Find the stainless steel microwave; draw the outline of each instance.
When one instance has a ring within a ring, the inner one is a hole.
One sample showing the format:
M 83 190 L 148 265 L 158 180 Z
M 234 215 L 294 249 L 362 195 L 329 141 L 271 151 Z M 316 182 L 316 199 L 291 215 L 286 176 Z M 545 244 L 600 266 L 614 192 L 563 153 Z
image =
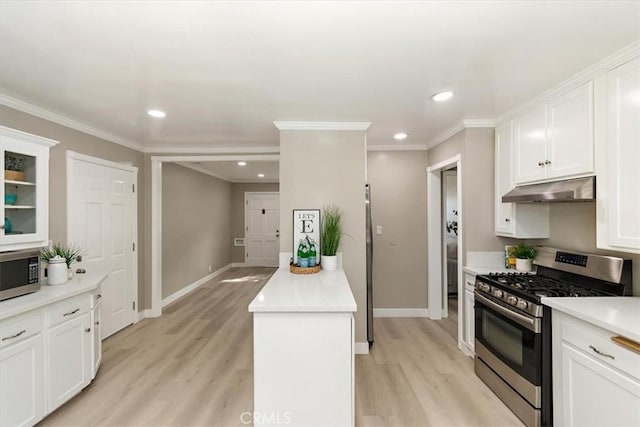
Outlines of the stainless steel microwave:
M 40 268 L 39 255 L 38 251 L 30 250 L 25 251 L 20 251 L 0 253 L 0 300 L 3 300 L 38 291 L 40 288 Z

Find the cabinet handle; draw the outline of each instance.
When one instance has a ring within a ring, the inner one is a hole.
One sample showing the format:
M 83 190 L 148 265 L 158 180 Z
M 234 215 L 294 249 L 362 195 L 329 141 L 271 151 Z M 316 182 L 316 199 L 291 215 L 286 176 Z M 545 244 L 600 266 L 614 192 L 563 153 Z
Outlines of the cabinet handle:
M 545 165 L 545 163 L 541 161 L 539 161 L 538 163 L 538 167 L 539 166 L 541 167 Z
M 91 327 L 87 328 L 86 327 L 85 332 L 91 332 L 91 328 L 89 328 Z
M 63 316 L 67 316 L 72 315 L 76 313 L 81 309 L 77 308 L 76 309 L 70 312 L 64 313 Z
M 4 230 L 5 229 L 5 225 L 4 224 L 0 224 L 0 230 Z
M 505 218 L 505 222 L 509 222 L 512 220 L 509 218 Z
M 101 296 L 103 295 L 99 294 L 96 296 L 96 299 L 99 299 L 103 297 Z
M 551 161 L 549 160 L 545 160 L 544 164 L 546 165 L 550 165 L 551 163 Z
M 615 361 L 615 357 L 612 355 L 607 354 L 602 352 L 592 345 L 589 345 L 590 350 L 591 349 L 597 354 L 601 356 L 610 358 Z
M 637 353 L 640 353 L 640 343 L 637 342 L 622 336 L 614 336 L 610 339 L 625 348 L 629 350 L 633 351 Z
M 2 338 L 2 341 L 13 339 L 18 337 L 26 333 L 28 331 L 24 330 L 21 330 L 21 331 L 17 333 L 14 335 Z
M 100 323 L 101 322 L 97 321 L 96 320 L 95 325 L 99 325 Z

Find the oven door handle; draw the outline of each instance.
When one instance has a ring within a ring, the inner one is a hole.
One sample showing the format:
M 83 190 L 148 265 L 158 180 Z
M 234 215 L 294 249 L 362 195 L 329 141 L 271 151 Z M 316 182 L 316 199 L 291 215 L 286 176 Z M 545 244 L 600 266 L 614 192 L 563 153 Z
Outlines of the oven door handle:
M 483 296 L 478 291 L 474 291 L 475 299 L 479 301 L 503 315 L 507 317 L 522 326 L 536 333 L 540 333 L 541 331 L 540 319 L 526 316 L 518 313 L 500 305 Z

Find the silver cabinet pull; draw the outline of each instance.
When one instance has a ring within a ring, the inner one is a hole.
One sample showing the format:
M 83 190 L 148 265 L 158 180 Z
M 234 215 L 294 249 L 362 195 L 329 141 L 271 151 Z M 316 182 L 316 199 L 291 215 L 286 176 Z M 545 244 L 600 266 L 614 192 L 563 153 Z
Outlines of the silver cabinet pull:
M 103 297 L 101 296 L 103 295 L 99 294 L 96 296 L 96 299 L 99 299 Z
M 79 312 L 79 310 L 81 309 L 77 308 L 76 309 L 70 312 L 64 313 L 63 316 L 67 316 L 72 315 L 78 312 Z
M 89 328 L 91 327 L 87 328 L 86 327 L 85 332 L 91 332 L 91 328 Z
M 539 161 L 538 163 L 538 167 L 539 166 L 541 167 L 545 165 L 545 163 L 541 161 Z
M 613 355 L 607 354 L 602 352 L 592 345 L 589 345 L 590 350 L 591 349 L 597 354 L 601 356 L 610 358 L 615 361 L 615 357 Z
M 13 339 L 18 337 L 26 333 L 28 331 L 24 330 L 21 330 L 21 331 L 11 336 L 6 337 L 2 338 L 2 341 Z
M 510 222 L 512 220 L 509 218 L 505 218 L 506 223 L 507 222 Z
M 545 165 L 550 165 L 551 163 L 551 161 L 549 160 L 545 160 Z

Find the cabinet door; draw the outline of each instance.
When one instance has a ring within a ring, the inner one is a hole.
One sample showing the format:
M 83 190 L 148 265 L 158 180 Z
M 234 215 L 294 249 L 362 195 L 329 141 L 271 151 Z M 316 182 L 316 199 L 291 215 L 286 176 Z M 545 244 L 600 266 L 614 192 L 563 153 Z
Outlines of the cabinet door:
M 91 356 L 92 336 L 90 313 L 87 312 L 80 316 L 49 329 L 48 334 L 50 351 L 49 358 L 49 369 L 50 375 L 48 412 L 53 411 L 83 389 L 90 382 L 92 366 Z
M 474 301 L 474 293 L 472 288 L 467 287 L 465 290 L 465 301 L 464 305 L 465 311 L 465 322 L 464 339 L 466 343 L 468 348 L 474 351 L 475 336 Z
M 44 417 L 45 396 L 44 389 L 44 370 L 43 335 L 40 333 L 35 336 L 0 350 L 0 426 L 32 426 Z
M 6 166 L 17 170 L 9 172 L 14 175 L 5 179 L 4 173 L 0 178 L 0 210 L 2 215 L 7 221 L 0 226 L 0 250 L 5 251 L 46 245 L 48 237 L 48 181 L 49 147 L 54 141 L 39 143 L 40 138 L 0 126 L 0 157 Z M 16 197 L 15 203 L 5 203 L 6 194 Z M 11 230 L 6 229 L 10 222 Z M 50 141 L 43 138 L 42 141 Z
M 546 178 L 546 173 L 547 169 L 544 162 L 547 157 L 546 152 L 547 141 L 546 126 L 546 110 L 544 106 L 529 110 L 517 118 L 513 120 L 515 142 L 514 147 L 514 183 L 519 184 L 539 180 Z
M 514 235 L 515 219 L 513 216 L 515 211 L 513 203 L 502 203 L 501 199 L 503 195 L 510 191 L 513 187 L 512 170 L 513 159 L 512 158 L 512 122 L 509 122 L 495 128 L 495 233 L 498 235 Z
M 548 178 L 564 177 L 583 174 L 594 173 L 593 92 L 593 83 L 589 82 L 553 100 L 547 107 L 548 115 L 548 143 L 547 156 L 545 160 Z
M 640 58 L 626 63 L 608 73 L 608 121 L 608 133 L 606 142 L 607 158 L 606 166 L 608 179 L 606 187 L 608 206 L 608 245 L 619 250 L 627 250 L 640 251 L 640 102 Z
M 98 302 L 92 310 L 91 314 L 92 328 L 93 328 L 92 335 L 92 368 L 91 379 L 93 380 L 96 375 L 100 365 L 102 356 L 102 348 L 101 341 L 102 343 L 101 332 L 101 304 L 99 299 Z
M 554 407 L 554 420 L 556 425 L 571 426 L 640 426 L 640 382 L 585 353 L 576 349 L 568 343 L 563 342 L 561 346 L 562 380 L 562 394 L 560 404 Z

